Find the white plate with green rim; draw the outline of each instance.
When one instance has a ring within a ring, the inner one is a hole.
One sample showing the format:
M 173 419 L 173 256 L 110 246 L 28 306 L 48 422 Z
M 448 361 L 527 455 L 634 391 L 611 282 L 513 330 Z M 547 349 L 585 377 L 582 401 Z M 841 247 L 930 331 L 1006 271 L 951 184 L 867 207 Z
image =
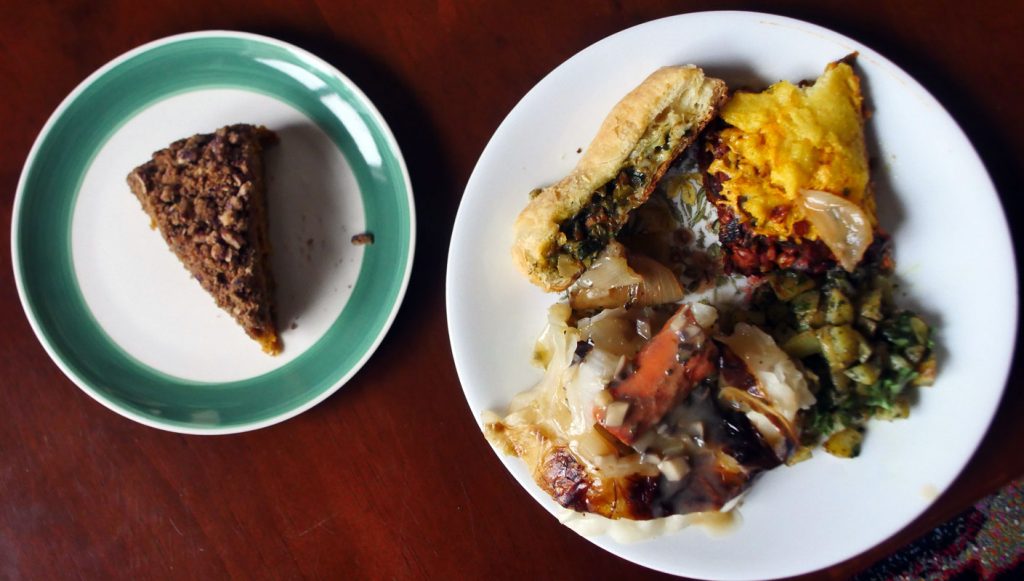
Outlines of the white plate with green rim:
M 867 132 L 875 160 L 880 222 L 893 236 L 898 273 L 910 304 L 934 321 L 940 347 L 939 373 L 934 387 L 922 391 L 905 422 L 871 422 L 860 457 L 848 461 L 817 451 L 809 461 L 769 471 L 754 483 L 739 510 L 741 521 L 725 536 L 714 536 L 696 526 L 644 542 L 626 543 L 607 535 L 588 536 L 589 541 L 617 555 L 650 568 L 690 578 L 744 580 L 787 577 L 818 570 L 862 553 L 912 522 L 954 481 L 981 441 L 1000 400 L 1012 358 L 1017 320 L 1017 281 L 1012 245 L 998 196 L 976 152 L 954 120 L 925 89 L 893 63 L 863 44 L 821 27 L 788 18 L 748 12 L 707 12 L 681 15 L 645 23 L 603 39 L 570 58 L 539 82 L 511 111 L 486 146 L 468 182 L 454 226 L 447 270 L 448 325 L 456 367 L 470 408 L 479 422 L 484 410 L 505 411 L 515 394 L 536 385 L 542 373 L 530 364 L 536 339 L 546 323 L 547 308 L 560 297 L 542 292 L 517 272 L 509 255 L 515 219 L 533 189 L 553 183 L 569 172 L 613 105 L 660 65 L 695 63 L 735 87 L 761 87 L 782 79 L 793 81 L 818 78 L 826 64 L 854 52 L 872 112 Z M 556 516 L 560 507 L 535 484 L 521 460 L 500 454 L 504 466 L 537 502 Z M 970 211 L 963 211 L 965 193 L 969 193 Z
M 110 62 L 80 84 L 59 106 L 42 130 L 29 155 L 18 186 L 12 222 L 13 266 L 20 298 L 36 335 L 61 370 L 90 396 L 121 415 L 150 426 L 183 433 L 220 434 L 252 430 L 291 418 L 328 397 L 354 375 L 376 350 L 393 321 L 406 290 L 414 255 L 415 215 L 410 180 L 399 147 L 381 115 L 363 93 L 337 69 L 308 52 L 272 38 L 236 32 L 212 31 L 171 36 L 139 47 Z M 278 134 L 280 141 L 265 152 L 278 318 L 285 350 L 278 357 L 267 356 L 188 274 L 155 231 L 125 182 L 128 172 L 174 140 L 235 123 L 263 124 Z M 375 239 L 369 246 L 352 245 L 351 236 L 369 231 Z

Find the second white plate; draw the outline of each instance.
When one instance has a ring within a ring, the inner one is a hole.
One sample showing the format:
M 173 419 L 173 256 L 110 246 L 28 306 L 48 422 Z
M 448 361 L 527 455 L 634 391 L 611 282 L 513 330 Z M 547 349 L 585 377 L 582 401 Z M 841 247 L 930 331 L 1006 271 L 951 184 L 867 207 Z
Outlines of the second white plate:
M 893 233 L 898 269 L 912 306 L 925 314 L 938 330 L 941 356 L 938 383 L 923 393 L 907 421 L 872 424 L 860 458 L 842 461 L 819 451 L 811 461 L 770 472 L 756 482 L 740 509 L 742 523 L 725 538 L 713 538 L 696 526 L 647 542 L 623 545 L 603 535 L 589 540 L 613 553 L 651 568 L 688 577 L 727 579 L 768 579 L 810 572 L 854 556 L 889 537 L 925 510 L 953 481 L 982 439 L 1000 399 L 1012 354 L 1017 314 L 1016 276 L 1010 239 L 996 192 L 974 149 L 943 107 L 907 74 L 870 48 L 821 27 L 786 18 L 746 12 L 709 12 L 666 18 L 626 30 L 585 49 L 549 74 L 513 109 L 485 149 L 466 188 L 453 233 L 447 281 L 448 320 L 454 358 L 470 406 L 478 421 L 483 410 L 503 411 L 515 394 L 534 385 L 541 373 L 529 364 L 534 341 L 556 296 L 543 294 L 516 271 L 509 256 L 513 222 L 532 189 L 554 182 L 570 170 L 612 106 L 651 72 L 662 65 L 694 63 L 733 86 L 760 87 L 781 80 L 815 79 L 828 63 L 856 51 L 868 101 L 875 112 L 868 129 L 871 153 L 878 163 L 875 177 L 882 226 Z M 553 514 L 557 505 L 537 488 L 525 466 L 516 458 L 501 456 L 502 462 L 532 496 Z

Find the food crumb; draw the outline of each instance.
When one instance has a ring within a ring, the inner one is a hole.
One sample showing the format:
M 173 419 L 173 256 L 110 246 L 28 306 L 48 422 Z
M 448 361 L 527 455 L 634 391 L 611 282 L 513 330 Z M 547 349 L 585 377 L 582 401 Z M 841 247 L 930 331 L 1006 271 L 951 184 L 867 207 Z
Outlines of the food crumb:
M 926 500 L 931 501 L 935 500 L 939 496 L 939 492 L 938 488 L 931 484 L 927 484 L 922 487 L 920 493 L 922 497 Z
M 290 326 L 289 328 L 292 330 L 294 330 L 298 327 L 297 322 L 293 321 Z
M 577 148 L 576 152 L 577 154 L 581 154 L 582 152 L 582 148 L 580 147 L 581 148 Z
M 366 245 L 374 243 L 374 235 L 369 232 L 365 232 L 352 236 L 351 241 L 352 245 Z

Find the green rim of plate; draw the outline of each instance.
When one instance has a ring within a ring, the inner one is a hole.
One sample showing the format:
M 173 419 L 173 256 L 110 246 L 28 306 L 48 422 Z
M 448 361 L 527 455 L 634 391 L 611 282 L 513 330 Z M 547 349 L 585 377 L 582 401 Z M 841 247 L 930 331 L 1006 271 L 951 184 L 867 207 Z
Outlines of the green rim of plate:
M 151 426 L 187 433 L 230 433 L 258 428 L 292 417 L 330 395 L 362 366 L 379 344 L 393 320 L 405 292 L 412 263 L 415 223 L 412 193 L 404 160 L 387 125 L 363 93 L 336 69 L 307 52 L 274 39 L 235 32 L 204 32 L 169 37 L 133 50 L 103 67 L 80 85 L 57 109 L 36 141 L 20 180 L 12 226 L 13 263 L 21 300 L 35 332 L 55 362 L 80 387 L 104 405 L 132 419 Z M 153 369 L 130 356 L 109 337 L 94 318 L 79 289 L 72 256 L 71 227 L 78 190 L 95 156 L 122 124 L 156 102 L 180 93 L 213 88 L 243 89 L 273 97 L 301 111 L 328 134 L 353 169 L 360 191 L 368 230 L 375 233 L 375 243 L 366 247 L 357 283 L 344 310 L 315 344 L 286 365 L 257 377 L 225 383 L 204 383 L 177 378 Z

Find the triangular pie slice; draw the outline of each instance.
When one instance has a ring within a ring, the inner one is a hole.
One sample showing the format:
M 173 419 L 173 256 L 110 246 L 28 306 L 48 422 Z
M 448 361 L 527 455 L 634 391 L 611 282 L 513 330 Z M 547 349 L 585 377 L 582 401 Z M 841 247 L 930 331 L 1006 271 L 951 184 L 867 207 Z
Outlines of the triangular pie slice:
M 201 134 L 177 141 L 155 153 L 150 161 L 134 169 L 127 178 L 130 187 L 172 251 L 203 288 L 213 296 L 218 306 L 230 313 L 252 338 L 269 354 L 278 354 L 283 347 L 274 321 L 273 280 L 269 264 L 269 239 L 262 154 L 264 147 L 276 142 L 276 135 L 265 127 L 238 124 L 221 128 L 211 134 Z

